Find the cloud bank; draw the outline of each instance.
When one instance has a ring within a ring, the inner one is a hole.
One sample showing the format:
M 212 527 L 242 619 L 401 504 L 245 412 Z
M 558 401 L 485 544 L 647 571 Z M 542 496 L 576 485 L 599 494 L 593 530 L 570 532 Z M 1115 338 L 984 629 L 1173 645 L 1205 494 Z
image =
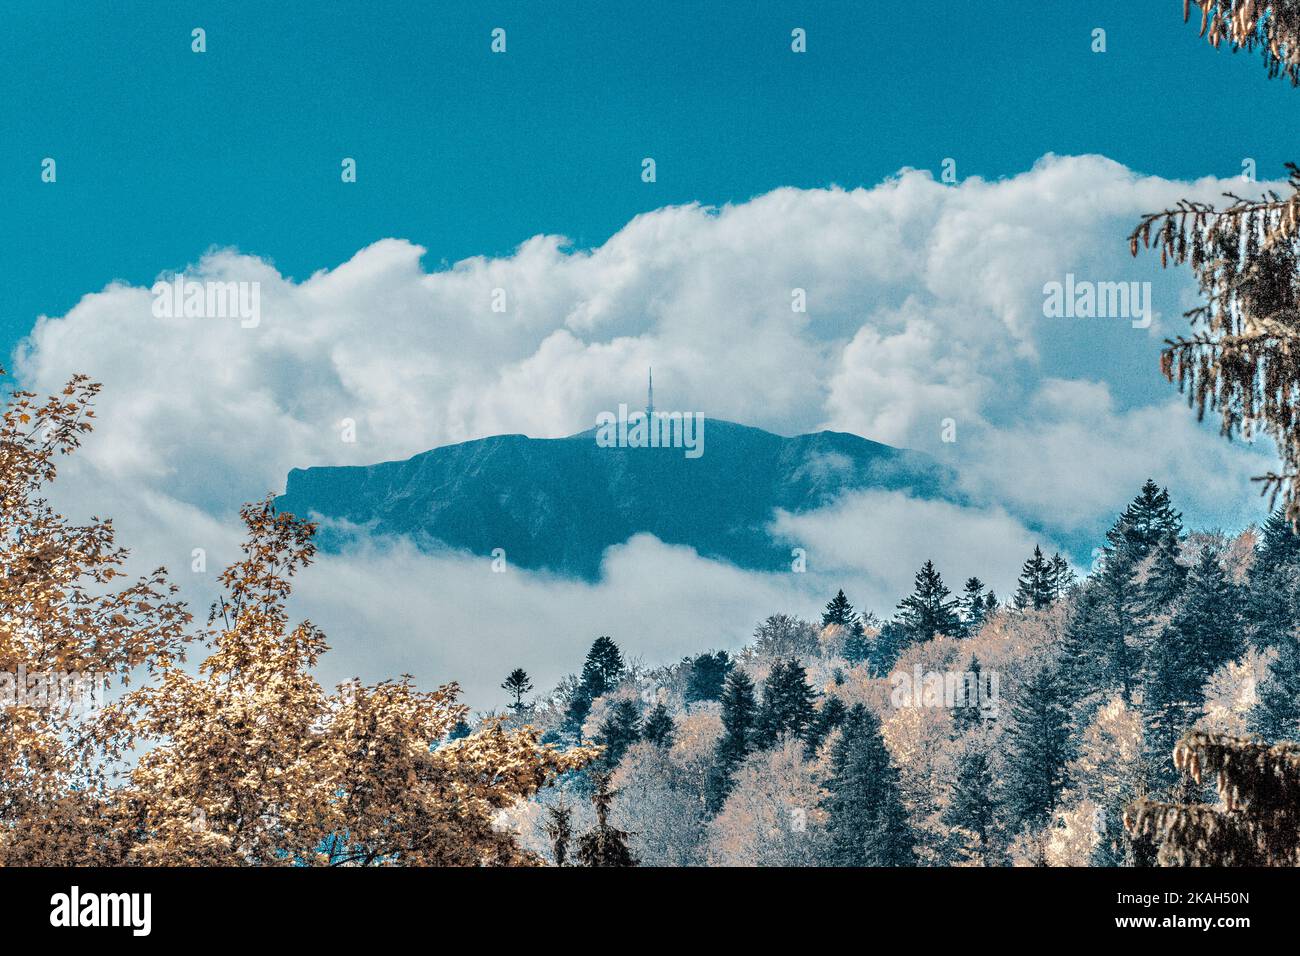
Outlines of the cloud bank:
M 1047 157 L 1021 176 L 946 186 L 914 170 L 869 189 L 780 189 L 735 205 L 668 207 L 638 216 L 598 248 L 574 249 L 560 236 L 535 236 L 507 257 L 475 257 L 430 273 L 422 264 L 425 249 L 402 239 L 381 239 L 338 266 L 297 282 L 259 258 L 217 249 L 178 271 L 195 280 L 259 282 L 261 319 L 253 329 L 235 319 L 155 317 L 150 290 L 118 283 L 85 297 L 63 317 L 41 317 L 15 358 L 18 381 L 37 392 L 56 389 L 75 371 L 104 382 L 97 432 L 66 469 L 57 500 L 73 514 L 112 513 L 124 537 L 148 562 L 187 572 L 194 547 L 208 552 L 209 571 L 185 583 L 205 607 L 217 567 L 235 554 L 237 505 L 282 488 L 289 468 L 400 459 L 435 446 L 500 433 L 553 437 L 591 428 L 598 412 L 639 401 L 647 366 L 655 366 L 657 403 L 792 434 L 824 427 L 927 451 L 959 470 L 972 507 L 937 506 L 896 496 L 859 495 L 821 514 L 773 517 L 774 532 L 809 551 L 808 575 L 749 575 L 650 540 L 636 540 L 608 554 L 605 579 L 590 586 L 524 574 L 492 575 L 484 556 L 416 555 L 395 542 L 374 542 L 360 555 L 325 560 L 302 579 L 314 619 L 330 626 L 342 671 L 405 670 L 434 679 L 462 678 L 476 703 L 487 703 L 504 670 L 522 664 L 544 679 L 575 668 L 587 642 L 604 632 L 652 662 L 739 640 L 767 612 L 813 610 L 842 585 L 857 602 L 888 612 L 923 557 L 934 557 L 954 588 L 974 573 L 1005 591 L 1034 541 L 1080 552 L 1149 475 L 1166 485 L 1192 521 L 1236 527 L 1260 515 L 1246 479 L 1263 468 L 1260 450 L 1229 445 L 1196 421 L 1155 369 L 1159 343 L 1181 320 L 1193 291 L 1186 276 L 1128 256 L 1125 237 L 1139 215 L 1184 196 L 1211 199 L 1241 183 L 1208 179 L 1192 183 L 1142 176 L 1102 157 Z M 1096 281 L 1150 281 L 1156 316 L 1148 330 L 1121 319 L 1044 318 L 1043 286 L 1070 273 Z

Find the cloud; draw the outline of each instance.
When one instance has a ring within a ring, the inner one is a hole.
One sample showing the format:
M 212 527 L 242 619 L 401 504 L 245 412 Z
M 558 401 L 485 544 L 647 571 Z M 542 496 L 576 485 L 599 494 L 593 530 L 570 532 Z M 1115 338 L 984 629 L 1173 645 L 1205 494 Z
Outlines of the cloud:
M 1178 182 L 1140 175 L 1103 157 L 1046 157 L 1018 177 L 948 186 L 908 169 L 872 189 L 782 189 L 718 209 L 689 204 L 641 214 L 595 249 L 574 249 L 560 236 L 535 236 L 506 257 L 475 257 L 429 273 L 420 245 L 383 238 L 336 266 L 296 282 L 262 259 L 219 248 L 181 270 L 191 280 L 259 282 L 262 321 L 248 329 L 232 318 L 154 318 L 150 290 L 118 284 L 86 296 L 64 316 L 40 318 L 15 360 L 22 384 L 44 393 L 81 371 L 104 383 L 97 432 L 65 469 L 57 499 L 75 514 L 113 513 L 124 538 L 151 562 L 187 567 L 193 548 L 206 548 L 214 565 L 235 553 L 237 504 L 281 489 L 290 468 L 403 459 L 434 446 L 500 433 L 559 436 L 591 428 L 597 412 L 640 400 L 647 366 L 655 367 L 657 404 L 793 434 L 824 427 L 928 451 L 956 469 L 971 500 L 968 510 L 873 499 L 841 505 L 842 512 L 776 520 L 779 531 L 810 540 L 875 601 L 893 603 L 922 554 L 948 549 L 954 574 L 990 577 L 1039 537 L 1072 544 L 1104 525 L 1149 474 L 1170 487 L 1192 522 L 1237 525 L 1260 513 L 1244 480 L 1266 460 L 1258 450 L 1228 445 L 1195 419 L 1158 377 L 1155 364 L 1163 331 L 1180 323 L 1192 283 L 1149 257 L 1129 258 L 1125 236 L 1140 214 L 1186 196 L 1211 200 L 1240 182 Z M 725 619 L 746 632 L 789 588 L 634 541 L 614 556 L 596 590 L 522 575 L 487 585 L 445 556 L 438 563 L 398 551 L 334 576 L 332 558 L 303 579 L 343 620 L 349 595 L 385 600 L 386 616 L 367 618 L 367 640 L 386 647 L 475 640 L 473 594 L 517 587 L 519 649 L 548 640 L 566 655 L 598 633 L 623 629 L 663 655 L 713 642 Z M 1042 287 L 1068 273 L 1097 281 L 1151 281 L 1158 321 L 1143 331 L 1125 320 L 1045 319 Z M 509 661 L 508 637 L 485 637 L 495 670 Z M 655 608 L 666 601 L 672 613 L 657 624 L 686 630 L 655 638 Z M 619 605 L 647 614 L 647 624 L 616 616 Z M 447 651 L 449 665 L 472 666 L 473 658 Z M 792 310 L 797 288 L 806 294 L 807 312 Z M 434 588 L 434 575 L 472 590 Z M 943 441 L 946 419 L 955 423 L 956 442 Z

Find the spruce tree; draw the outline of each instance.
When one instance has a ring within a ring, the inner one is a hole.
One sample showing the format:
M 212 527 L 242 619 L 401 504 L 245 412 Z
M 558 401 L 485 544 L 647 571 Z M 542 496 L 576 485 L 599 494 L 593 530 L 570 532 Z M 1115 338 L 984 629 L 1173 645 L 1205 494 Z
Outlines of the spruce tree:
M 1141 588 L 1142 615 L 1145 621 L 1149 622 L 1169 612 L 1183 590 L 1187 576 L 1187 569 L 1179 563 L 1180 547 L 1177 537 L 1171 533 L 1163 536 L 1153 552 L 1152 562 L 1147 572 L 1147 577 Z
M 1056 591 L 1052 562 L 1045 558 L 1040 547 L 1036 545 L 1032 556 L 1024 563 L 1018 583 L 1017 591 L 1013 599 L 1014 606 L 1019 610 L 1029 609 L 1040 610 L 1049 606 L 1054 598 Z
M 988 612 L 988 598 L 992 597 L 991 591 L 986 598 L 984 583 L 977 577 L 971 576 L 965 583 L 962 594 L 958 601 L 958 607 L 960 615 L 963 635 L 968 636 L 975 634 L 981 629 Z
M 842 626 L 847 632 L 852 633 L 856 629 L 860 634 L 862 627 L 859 617 L 841 588 L 832 600 L 827 603 L 821 621 L 823 628 L 832 624 Z
M 577 856 L 580 865 L 588 867 L 631 867 L 637 865 L 637 861 L 629 850 L 627 843 L 628 833 L 612 826 L 608 819 L 610 807 L 618 792 L 609 788 L 610 778 L 607 772 L 592 773 L 593 789 L 591 798 L 597 815 L 597 824 L 578 839 Z
M 803 739 L 815 716 L 814 700 L 816 695 L 807 682 L 805 668 L 795 659 L 776 662 L 764 683 L 762 705 L 758 712 L 754 737 L 755 744 L 760 750 L 773 746 L 786 737 Z
M 1046 822 L 1066 782 L 1065 771 L 1072 754 L 1070 735 L 1070 719 L 1061 680 L 1054 667 L 1040 668 L 1024 682 L 1011 706 L 1008 736 L 1008 765 L 1007 804 L 1018 826 L 1038 827 Z
M 977 746 L 969 746 L 959 755 L 956 774 L 950 801 L 941 816 L 942 821 L 949 826 L 966 830 L 974 836 L 974 846 L 967 851 L 969 856 L 975 856 L 984 866 L 989 864 L 989 851 L 997 816 L 998 805 L 994 796 L 995 781 L 986 751 Z
M 952 720 L 954 736 L 959 736 L 974 728 L 981 726 L 986 719 L 980 705 L 982 701 L 970 699 L 967 695 L 953 709 Z M 982 694 L 984 688 L 980 663 L 977 657 L 971 655 L 965 673 L 971 675 L 974 687 Z M 972 686 L 964 683 L 966 687 Z
M 1257 702 L 1248 715 L 1248 730 L 1271 743 L 1300 740 L 1300 639 L 1293 635 L 1277 646 L 1277 656 L 1270 662 L 1266 677 L 1257 686 Z
M 1053 597 L 1058 598 L 1063 597 L 1069 593 L 1076 583 L 1076 577 L 1067 560 L 1059 552 L 1054 554 L 1051 560 L 1050 579 L 1053 591 Z
M 610 772 L 614 770 L 630 746 L 641 739 L 640 718 L 637 706 L 634 701 L 624 698 L 614 702 L 607 717 L 601 722 L 598 733 L 597 742 L 603 744 L 605 749 L 599 761 L 600 766 Z
M 1281 512 L 1274 512 L 1262 528 L 1243 608 L 1251 644 L 1261 650 L 1280 645 L 1289 638 L 1300 617 L 1300 539 Z
M 957 601 L 949 599 L 950 592 L 932 562 L 927 560 L 915 576 L 913 593 L 901 601 L 898 607 L 897 620 L 902 624 L 908 645 L 930 640 L 937 634 L 956 636 L 961 633 L 961 622 L 956 612 Z
M 915 838 L 901 796 L 897 771 L 881 737 L 879 719 L 859 703 L 849 713 L 844 722 L 842 734 L 832 747 L 831 758 L 832 773 L 826 784 L 827 795 L 822 805 L 827 814 L 827 863 L 838 866 L 907 866 L 915 864 Z
M 617 687 L 625 672 L 625 666 L 620 650 L 609 636 L 600 636 L 594 642 L 586 657 L 579 682 L 570 699 L 566 715 L 566 725 L 570 732 L 579 734 L 595 700 Z
M 1171 534 L 1177 539 L 1182 533 L 1181 514 L 1173 509 L 1167 490 L 1159 488 L 1152 479 L 1147 479 L 1139 493 L 1126 508 L 1107 536 L 1111 549 L 1126 551 L 1135 563 L 1140 562 L 1157 546 L 1164 536 Z
M 833 730 L 841 726 L 848 712 L 848 708 L 840 697 L 830 695 L 825 698 L 806 734 L 805 757 L 810 760 L 815 758 L 819 749 Z
M 641 732 L 642 739 L 659 747 L 664 748 L 671 747 L 674 740 L 675 726 L 673 719 L 663 703 L 659 701 L 646 717 Z
M 715 700 L 721 697 L 725 682 L 734 665 L 726 651 L 719 651 L 715 653 L 703 653 L 689 662 L 690 673 L 683 697 L 686 703 Z
M 757 711 L 753 682 L 743 670 L 734 669 L 727 678 L 721 701 L 722 735 L 716 746 L 714 762 L 706 785 L 709 808 L 715 813 L 720 810 L 731 788 L 733 774 L 753 748 Z

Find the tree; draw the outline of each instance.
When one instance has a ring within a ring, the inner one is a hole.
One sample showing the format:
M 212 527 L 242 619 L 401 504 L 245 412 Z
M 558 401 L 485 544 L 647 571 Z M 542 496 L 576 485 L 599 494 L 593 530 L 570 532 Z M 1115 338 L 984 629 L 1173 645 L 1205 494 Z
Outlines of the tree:
M 1248 588 L 1243 607 L 1251 644 L 1261 650 L 1282 644 L 1300 619 L 1300 537 L 1281 511 L 1274 511 L 1264 524 L 1250 574 Z
M 753 748 L 757 713 L 753 682 L 743 670 L 735 669 L 728 677 L 722 697 L 721 713 L 723 726 L 723 733 L 716 746 L 714 767 L 708 785 L 708 800 L 711 810 L 716 813 L 722 807 L 730 787 L 733 773 Z
M 995 781 L 986 751 L 978 746 L 969 746 L 958 757 L 956 778 L 954 782 L 950 801 L 940 816 L 946 825 L 970 834 L 974 838 L 963 853 L 967 860 L 988 866 L 991 840 L 995 826 L 998 806 L 994 795 Z
M 826 783 L 827 796 L 822 805 L 827 815 L 827 843 L 826 862 L 840 866 L 906 866 L 915 864 L 915 839 L 900 792 L 897 771 L 881 736 L 879 718 L 859 703 L 849 713 L 831 752 L 831 774 Z
M 566 719 L 570 732 L 579 734 L 594 701 L 617 687 L 624 675 L 625 665 L 620 650 L 609 636 L 600 636 L 594 642 L 586 657 L 581 675 L 569 703 Z
M 674 733 L 674 722 L 665 705 L 661 702 L 656 704 L 645 720 L 641 733 L 642 739 L 662 748 L 672 747 Z
M 1248 727 L 1251 733 L 1257 734 L 1270 742 L 1300 739 L 1300 639 L 1293 636 L 1278 646 L 1276 656 L 1269 664 L 1267 675 L 1257 688 L 1257 700 L 1248 717 Z
M 1175 748 L 1173 763 L 1199 786 L 1213 778 L 1221 805 L 1165 803 L 1143 798 L 1133 802 L 1125 812 L 1124 823 L 1130 833 L 1158 842 L 1158 862 L 1162 865 L 1197 866 L 1300 866 L 1300 745 L 1288 743 L 1271 746 L 1256 741 L 1198 732 L 1186 735 Z
M 638 865 L 630 851 L 627 844 L 629 834 L 612 826 L 608 819 L 610 807 L 617 794 L 617 790 L 610 790 L 610 775 L 601 771 L 592 774 L 594 787 L 591 799 L 597 815 L 597 824 L 578 839 L 577 858 L 583 867 L 630 867 Z
M 841 698 L 830 694 L 823 701 L 805 735 L 805 757 L 810 760 L 816 757 L 817 752 L 833 730 L 841 727 L 848 713 L 848 707 Z
M 1176 535 L 1170 533 L 1163 535 L 1153 553 L 1152 562 L 1148 570 L 1146 579 L 1141 588 L 1142 617 L 1148 624 L 1168 612 L 1182 593 L 1187 578 L 1187 568 L 1180 563 L 1180 546 Z
M 1133 564 L 1141 563 L 1166 536 L 1172 535 L 1176 539 L 1182 535 L 1181 514 L 1173 509 L 1168 491 L 1159 487 L 1149 477 L 1144 483 L 1138 495 L 1131 501 L 1107 535 L 1110 551 L 1125 552 Z
M 956 636 L 961 633 L 961 623 L 956 613 L 956 601 L 948 600 L 950 592 L 944 585 L 941 576 L 928 559 L 915 576 L 914 592 L 899 603 L 897 617 L 903 627 L 909 645 L 929 640 L 937 634 Z
M 612 772 L 630 746 L 641 739 L 640 716 L 636 703 L 632 700 L 624 698 L 614 702 L 609 714 L 600 724 L 597 740 L 604 745 L 605 749 L 598 763 L 607 772 Z
M 763 700 L 757 717 L 754 740 L 759 748 L 771 747 L 784 737 L 803 739 L 815 716 L 814 693 L 807 683 L 805 669 L 797 660 L 792 659 L 785 661 L 778 661 L 773 667 L 764 683 Z
M 1075 585 L 1076 577 L 1067 560 L 1058 553 L 1054 553 L 1051 562 L 1051 581 L 1054 598 L 1064 597 Z
M 841 588 L 832 600 L 827 604 L 821 620 L 822 626 L 837 625 L 845 629 L 847 633 L 851 634 L 855 632 L 861 637 L 862 624 L 852 605 L 847 599 Z
M 543 827 L 551 843 L 554 866 L 565 867 L 568 856 L 569 844 L 573 836 L 572 821 L 572 808 L 562 803 L 546 807 L 547 819 Z
M 521 668 L 515 668 L 507 677 L 500 686 L 512 696 L 511 708 L 515 710 L 516 714 L 522 713 L 526 706 L 523 702 L 523 696 L 533 690 L 533 685 L 527 673 Z
M 1038 827 L 1045 823 L 1066 783 L 1064 770 L 1071 757 L 1070 722 L 1060 678 L 1052 667 L 1040 667 L 1023 683 L 1011 707 L 1008 737 L 1007 804 L 1019 826 Z
M 56 460 L 77 450 L 94 423 L 93 402 L 101 386 L 75 375 L 60 394 L 39 402 L 33 392 L 10 390 L 0 424 L 0 698 L 0 865 L 118 864 L 129 850 L 130 832 L 107 821 L 116 811 L 106 766 L 126 756 L 130 727 L 110 728 L 94 719 L 108 688 L 120 688 L 181 658 L 193 636 L 186 631 L 191 618 L 162 567 L 131 582 L 122 570 L 130 553 L 117 544 L 112 521 L 96 519 L 76 525 L 52 510 L 44 495 L 57 476 Z
M 1020 610 L 1030 609 L 1040 610 L 1050 605 L 1056 594 L 1055 574 L 1052 562 L 1045 558 L 1040 547 L 1036 545 L 1032 556 L 1024 564 L 1019 578 L 1017 591 L 1013 599 L 1014 606 Z
M 783 614 L 776 614 L 770 616 L 756 627 L 754 634 L 754 648 L 760 655 L 773 658 L 794 656 L 799 657 L 815 653 L 819 650 L 818 629 L 809 622 Z M 717 685 L 720 690 L 725 671 L 718 679 Z
M 719 651 L 715 653 L 703 653 L 689 662 L 691 669 L 687 685 L 683 697 L 687 704 L 700 701 L 717 700 L 721 697 L 726 680 L 734 665 L 726 651 Z
M 993 598 L 992 592 L 985 594 L 985 584 L 977 577 L 971 576 L 964 584 L 962 596 L 957 600 L 963 634 L 969 636 L 979 632 L 990 610 L 989 600 Z

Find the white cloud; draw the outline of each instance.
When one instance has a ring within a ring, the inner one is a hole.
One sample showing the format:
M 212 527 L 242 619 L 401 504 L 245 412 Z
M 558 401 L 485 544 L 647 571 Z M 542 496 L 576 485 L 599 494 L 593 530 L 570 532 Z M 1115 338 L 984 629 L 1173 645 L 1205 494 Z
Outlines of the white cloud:
M 236 504 L 279 489 L 293 466 L 370 463 L 409 456 L 437 445 L 500 433 L 558 436 L 590 428 L 597 412 L 640 398 L 646 366 L 655 366 L 658 404 L 790 433 L 825 427 L 929 451 L 955 467 L 979 506 L 951 512 L 875 500 L 871 509 L 786 520 L 781 528 L 818 539 L 837 561 L 896 600 L 895 564 L 908 580 L 921 553 L 947 548 L 956 574 L 980 573 L 980 558 L 1005 566 L 1040 534 L 1059 537 L 1094 528 L 1116 512 L 1148 474 L 1167 484 L 1193 519 L 1238 523 L 1256 513 L 1243 477 L 1260 468 L 1249 450 L 1228 446 L 1175 399 L 1154 368 L 1160 337 L 1121 321 L 1044 319 L 1042 285 L 1069 272 L 1094 279 L 1151 281 L 1165 326 L 1178 322 L 1190 284 L 1180 272 L 1161 273 L 1153 257 L 1129 259 L 1125 237 L 1138 215 L 1185 195 L 1211 199 L 1241 183 L 1213 180 L 1189 183 L 1142 177 L 1102 157 L 1047 157 L 1016 178 L 944 186 L 912 170 L 872 189 L 781 190 L 721 209 L 676 206 L 640 215 L 595 250 L 571 250 L 559 236 L 534 236 L 506 258 L 472 258 L 431 274 L 420 265 L 424 249 L 405 240 L 381 239 L 338 266 L 294 283 L 264 260 L 218 249 L 184 271 L 189 278 L 259 281 L 262 321 L 250 330 L 235 320 L 154 318 L 149 290 L 117 284 L 83 298 L 66 316 L 40 319 L 17 359 L 17 378 L 36 391 L 56 390 L 75 371 L 104 382 L 99 430 L 67 468 L 61 499 L 79 513 L 112 513 L 126 539 L 149 561 L 184 567 L 193 546 L 231 554 Z M 587 642 L 594 633 L 625 629 L 667 653 L 709 644 L 721 617 L 751 626 L 784 587 L 635 542 L 610 563 L 611 578 L 595 588 L 512 578 L 532 640 Z M 476 609 L 448 618 L 470 592 L 430 588 L 426 575 L 440 574 L 471 587 L 455 568 L 407 557 L 352 571 L 358 593 L 390 594 L 388 617 L 367 620 L 378 645 L 415 641 L 423 609 L 454 642 L 480 618 Z M 693 601 L 670 624 L 687 630 L 655 639 L 653 603 L 673 590 L 649 574 L 666 575 Z M 648 624 L 609 620 L 621 602 L 646 612 Z M 341 615 L 348 590 L 318 595 Z M 790 310 L 795 287 L 807 290 L 808 313 Z M 941 442 L 941 421 L 956 421 L 958 442 Z M 422 587 L 450 602 L 438 611 L 419 596 Z M 356 420 L 357 442 L 341 441 L 342 420 Z M 505 290 L 507 312 L 492 312 L 494 289 Z M 322 565 L 317 580 L 343 587 Z

